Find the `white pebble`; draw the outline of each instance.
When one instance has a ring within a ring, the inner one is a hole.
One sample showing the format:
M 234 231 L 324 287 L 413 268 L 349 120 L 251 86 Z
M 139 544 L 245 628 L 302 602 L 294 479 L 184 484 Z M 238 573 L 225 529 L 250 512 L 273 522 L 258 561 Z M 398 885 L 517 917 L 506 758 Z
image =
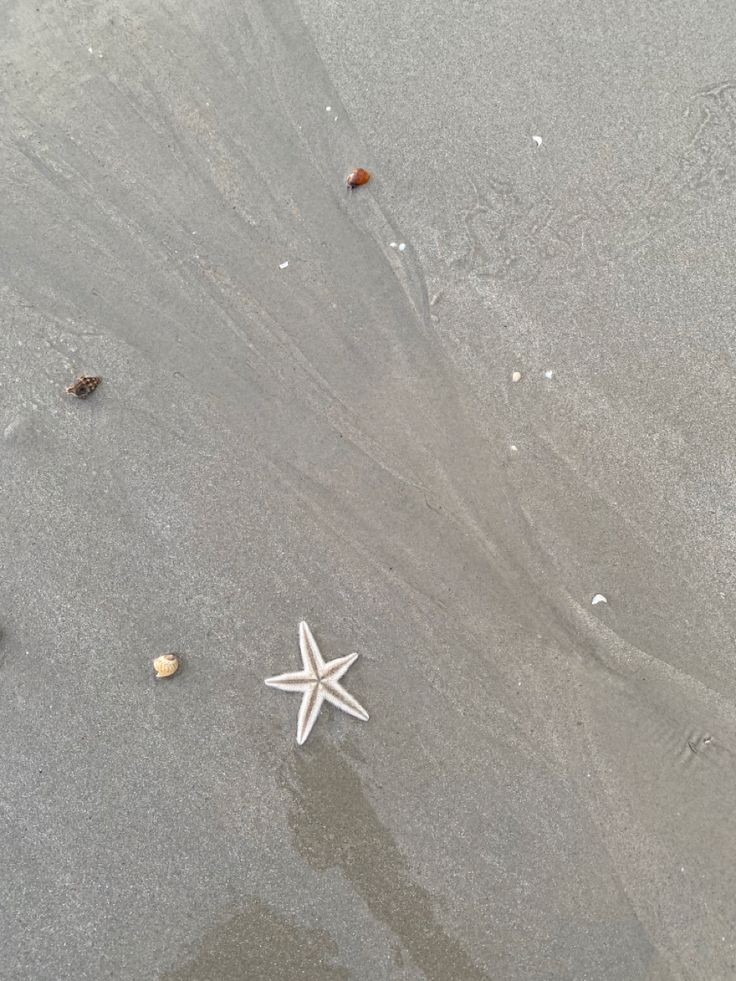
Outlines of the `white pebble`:
M 401 252 L 405 251 L 406 247 L 406 244 L 402 242 L 398 246 L 398 250 Z
M 516 383 L 520 381 L 522 376 L 520 372 L 518 371 L 514 371 L 511 376 L 512 382 Z
M 538 135 L 533 135 L 532 138 L 537 147 L 541 146 L 543 142 L 543 141 L 542 137 Z
M 331 106 L 326 106 L 325 108 L 327 112 L 330 112 L 331 110 Z
M 514 453 L 518 452 L 518 448 L 516 445 L 512 444 L 511 443 L 510 450 L 513 454 Z
M 552 370 L 548 370 L 544 372 L 544 377 L 549 380 L 550 380 L 554 377 L 554 373 Z
M 396 247 L 397 249 L 397 243 L 394 241 L 393 241 L 389 243 L 390 247 L 395 249 Z
M 288 260 L 278 265 L 281 270 L 287 268 L 289 264 Z
M 607 604 L 607 598 L 599 593 L 594 595 L 591 602 L 593 606 L 600 604 L 600 603 Z

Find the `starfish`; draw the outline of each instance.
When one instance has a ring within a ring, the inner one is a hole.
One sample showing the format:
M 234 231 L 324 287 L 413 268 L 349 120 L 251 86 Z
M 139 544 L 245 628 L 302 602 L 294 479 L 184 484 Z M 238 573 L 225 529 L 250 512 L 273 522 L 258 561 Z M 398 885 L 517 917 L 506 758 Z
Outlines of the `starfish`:
M 264 684 L 281 690 L 304 692 L 298 716 L 297 743 L 301 746 L 306 740 L 317 719 L 324 699 L 349 714 L 364 721 L 368 721 L 368 714 L 355 698 L 339 684 L 339 680 L 358 658 L 357 652 L 325 663 L 306 621 L 299 623 L 299 643 L 304 670 L 267 678 Z

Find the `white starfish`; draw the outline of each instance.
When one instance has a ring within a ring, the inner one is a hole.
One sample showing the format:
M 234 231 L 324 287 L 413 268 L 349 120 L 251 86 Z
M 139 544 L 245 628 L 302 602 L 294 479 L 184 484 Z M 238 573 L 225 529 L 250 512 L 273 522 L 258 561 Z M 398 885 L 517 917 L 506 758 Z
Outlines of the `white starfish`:
M 309 735 L 325 699 L 347 713 L 364 721 L 368 721 L 368 714 L 355 698 L 339 684 L 339 680 L 360 656 L 356 653 L 325 662 L 306 622 L 299 623 L 299 641 L 304 670 L 267 678 L 265 684 L 282 690 L 304 692 L 299 711 L 297 730 L 297 744 L 302 745 Z

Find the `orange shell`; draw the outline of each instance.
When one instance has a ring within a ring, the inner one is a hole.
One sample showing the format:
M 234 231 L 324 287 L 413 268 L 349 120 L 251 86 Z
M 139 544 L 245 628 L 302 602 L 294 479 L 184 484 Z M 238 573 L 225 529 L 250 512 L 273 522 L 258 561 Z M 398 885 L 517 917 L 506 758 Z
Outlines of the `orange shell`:
M 365 184 L 372 178 L 370 172 L 363 168 L 355 168 L 347 178 L 348 187 L 352 189 Z

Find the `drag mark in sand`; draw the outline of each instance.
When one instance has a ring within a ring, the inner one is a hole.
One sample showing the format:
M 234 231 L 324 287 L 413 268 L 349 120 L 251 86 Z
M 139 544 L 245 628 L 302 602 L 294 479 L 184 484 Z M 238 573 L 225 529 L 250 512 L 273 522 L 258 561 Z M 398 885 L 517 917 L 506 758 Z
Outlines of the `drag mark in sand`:
M 728 80 L 695 93 L 685 113 L 687 120 L 696 119 L 689 138 L 670 167 L 656 169 L 653 162 L 651 179 L 633 190 L 629 183 L 616 183 L 603 193 L 583 190 L 574 205 L 546 196 L 532 201 L 518 192 L 513 179 L 500 172 L 487 178 L 482 193 L 473 182 L 474 198 L 462 214 L 467 242 L 464 264 L 477 276 L 495 281 L 530 282 L 537 279 L 551 262 L 555 267 L 564 263 L 574 271 L 587 264 L 600 265 L 644 248 L 649 241 L 720 197 L 731 193 L 736 183 L 736 157 L 732 133 L 736 124 L 736 82 Z

